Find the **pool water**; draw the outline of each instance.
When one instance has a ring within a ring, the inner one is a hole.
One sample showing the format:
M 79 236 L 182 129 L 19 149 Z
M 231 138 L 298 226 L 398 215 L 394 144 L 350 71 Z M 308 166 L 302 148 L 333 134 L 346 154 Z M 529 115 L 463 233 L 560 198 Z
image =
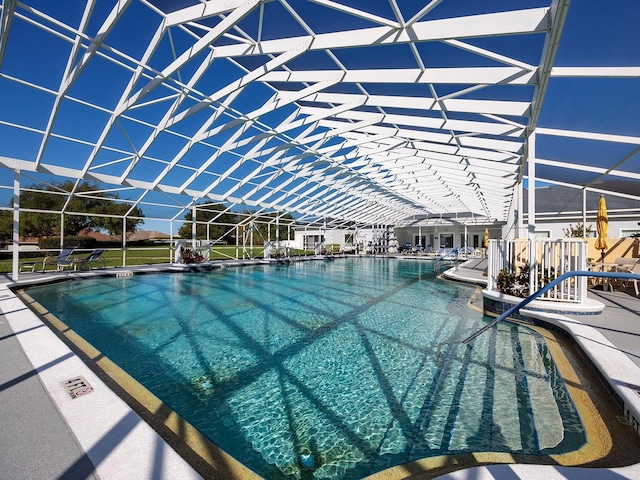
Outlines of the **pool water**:
M 528 328 L 504 322 L 476 339 L 471 347 L 458 342 L 489 320 L 466 306 L 473 289 L 435 279 L 432 262 L 391 259 L 344 259 L 276 265 L 261 265 L 208 272 L 141 275 L 130 277 L 75 281 L 29 289 L 28 293 L 233 457 L 267 479 L 358 479 L 392 466 L 427 457 L 468 452 L 511 452 L 534 455 L 562 453 L 580 448 L 586 441 L 580 418 L 541 336 Z M 314 455 L 311 463 L 301 461 L 304 454 Z

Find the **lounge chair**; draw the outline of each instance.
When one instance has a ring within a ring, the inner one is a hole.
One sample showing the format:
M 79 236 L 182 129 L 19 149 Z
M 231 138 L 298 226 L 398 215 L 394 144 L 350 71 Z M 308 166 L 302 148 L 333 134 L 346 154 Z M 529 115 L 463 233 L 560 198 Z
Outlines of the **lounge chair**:
M 473 255 L 474 255 L 475 251 L 473 247 L 469 246 L 465 246 L 461 251 L 461 253 L 465 256 L 469 257 Z
M 43 265 L 42 272 L 44 272 L 48 264 L 56 264 L 56 271 L 62 271 L 67 267 L 71 268 L 73 265 L 73 261 L 70 257 L 75 249 L 75 246 L 71 247 L 64 247 L 61 251 L 56 257 L 50 256 L 45 257 L 43 261 Z
M 28 261 L 22 263 L 19 268 L 19 272 L 22 273 L 27 271 L 34 272 L 38 262 L 34 261 Z
M 640 262 L 636 262 L 638 263 L 635 263 L 630 271 L 630 273 L 639 274 L 640 276 Z M 633 283 L 634 283 L 635 295 L 638 296 L 640 292 L 639 293 L 638 280 L 636 279 L 632 279 Z
M 614 261 L 617 265 L 615 269 L 617 271 L 623 272 L 627 272 L 631 271 L 636 264 L 637 264 L 640 259 L 634 258 L 619 257 Z
M 84 258 L 74 259 L 72 262 L 75 269 L 82 268 L 88 265 L 88 269 L 91 270 L 93 263 L 98 262 L 102 262 L 104 268 L 106 268 L 106 259 L 103 257 L 104 249 L 98 249 L 91 252 L 88 256 Z
M 615 271 L 620 272 L 638 274 L 640 275 L 640 261 L 637 259 L 633 259 L 637 261 L 632 264 L 624 264 L 616 268 L 615 267 Z M 638 284 L 638 280 L 634 279 L 624 279 L 620 281 L 622 288 L 626 289 L 628 283 L 633 282 L 636 297 L 640 294 Z

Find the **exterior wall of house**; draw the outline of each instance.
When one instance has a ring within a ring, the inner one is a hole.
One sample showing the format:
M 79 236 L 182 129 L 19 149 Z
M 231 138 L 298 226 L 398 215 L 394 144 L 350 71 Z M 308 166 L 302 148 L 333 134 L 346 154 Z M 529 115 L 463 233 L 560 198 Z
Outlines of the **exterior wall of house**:
M 640 258 L 640 238 L 628 238 L 609 237 L 609 249 L 605 250 L 604 255 L 604 262 L 610 263 L 614 263 L 616 259 L 620 257 L 629 258 Z M 593 239 L 587 239 L 588 245 L 588 257 L 596 261 L 600 261 L 602 258 L 602 252 L 594 247 L 596 239 Z
M 464 225 L 443 224 L 438 226 L 410 227 L 396 228 L 395 233 L 399 246 L 403 248 L 410 243 L 414 249 L 419 244 L 425 248 L 430 246 L 435 249 L 439 249 L 441 245 L 445 248 L 462 247 L 483 248 L 485 229 L 488 229 L 490 238 L 502 238 L 502 229 L 501 225 L 493 226 L 475 225 L 467 226 L 465 239 L 465 229 Z
M 326 245 L 336 245 L 343 246 L 345 243 L 350 242 L 352 232 L 348 230 L 338 229 L 326 229 L 318 228 L 314 229 L 308 228 L 296 228 L 295 231 L 294 240 L 290 242 L 293 248 L 300 249 L 313 250 L 317 243 L 323 243 Z
M 466 236 L 464 226 L 458 225 L 439 225 L 435 226 L 392 228 L 388 229 L 380 228 L 361 228 L 356 231 L 339 229 L 312 229 L 296 228 L 292 247 L 299 249 L 313 249 L 316 242 L 322 242 L 326 245 L 352 246 L 357 243 L 360 247 L 359 251 L 365 252 L 369 246 L 384 245 L 389 247 L 389 253 L 394 253 L 396 248 L 403 249 L 408 243 L 414 248 L 419 244 L 423 247 L 432 246 L 432 248 L 439 249 L 441 245 L 448 248 L 468 246 L 474 248 L 482 248 L 484 240 L 485 226 L 468 226 Z M 502 226 L 489 226 L 489 238 L 502 238 Z
M 344 229 L 301 228 L 299 227 L 295 229 L 295 235 L 292 244 L 293 248 L 302 249 L 313 250 L 316 243 L 323 243 L 327 246 L 332 245 L 336 249 L 348 249 L 359 244 L 359 252 L 364 252 L 368 244 L 382 243 L 382 239 L 385 235 L 386 229 L 378 228 L 365 228 L 356 230 Z M 389 242 L 393 244 L 395 236 L 392 229 L 389 229 Z
M 315 242 L 320 242 L 323 237 L 325 245 L 336 245 L 342 247 L 360 244 L 360 252 L 365 252 L 368 245 L 380 244 L 385 235 L 385 229 L 358 229 L 357 233 L 351 230 L 341 229 L 311 229 L 297 228 L 295 232 L 295 239 L 288 243 L 294 248 L 313 250 Z M 424 241 L 423 247 L 446 245 L 441 242 L 445 239 L 453 242 L 450 248 L 457 246 L 463 247 L 464 226 L 452 225 L 439 225 L 419 228 L 415 227 L 409 227 L 390 229 L 388 236 L 392 254 L 395 244 L 402 250 L 409 242 L 414 249 L 417 244 L 416 240 Z M 640 258 L 640 238 L 630 238 L 620 233 L 633 231 L 635 226 L 639 231 L 638 221 L 610 221 L 609 226 L 610 249 L 605 254 L 605 261 L 613 261 L 619 257 L 627 257 Z M 563 229 L 568 228 L 570 224 L 560 223 L 541 223 L 536 225 L 536 231 L 539 237 L 560 238 L 565 238 Z M 466 246 L 474 248 L 482 248 L 484 239 L 485 226 L 467 226 L 467 235 Z M 588 257 L 598 261 L 601 257 L 601 252 L 594 249 L 595 237 L 595 224 L 593 224 L 593 237 L 587 239 L 588 245 Z M 502 226 L 490 226 L 488 230 L 490 239 L 503 239 Z

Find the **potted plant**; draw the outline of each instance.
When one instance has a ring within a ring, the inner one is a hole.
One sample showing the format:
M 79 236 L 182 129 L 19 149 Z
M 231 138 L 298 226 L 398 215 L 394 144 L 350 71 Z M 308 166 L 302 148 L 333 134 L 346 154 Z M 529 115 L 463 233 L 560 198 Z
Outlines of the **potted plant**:
M 181 251 L 181 259 L 183 264 L 201 263 L 204 259 L 204 257 L 190 248 L 184 246 Z

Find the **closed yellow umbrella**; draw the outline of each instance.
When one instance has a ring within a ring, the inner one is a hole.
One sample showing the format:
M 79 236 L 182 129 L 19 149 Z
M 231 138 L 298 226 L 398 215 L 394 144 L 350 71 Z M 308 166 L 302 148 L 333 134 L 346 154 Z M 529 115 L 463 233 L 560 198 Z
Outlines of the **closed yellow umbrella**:
M 596 221 L 596 227 L 598 236 L 595 243 L 595 248 L 602 251 L 602 261 L 604 261 L 604 251 L 609 248 L 608 229 L 608 219 L 606 203 L 604 195 L 601 195 L 599 200 L 598 211 Z
M 487 251 L 489 243 L 489 235 L 488 228 L 486 228 L 485 231 L 484 236 L 483 249 L 483 258 L 486 258 L 487 256 Z

